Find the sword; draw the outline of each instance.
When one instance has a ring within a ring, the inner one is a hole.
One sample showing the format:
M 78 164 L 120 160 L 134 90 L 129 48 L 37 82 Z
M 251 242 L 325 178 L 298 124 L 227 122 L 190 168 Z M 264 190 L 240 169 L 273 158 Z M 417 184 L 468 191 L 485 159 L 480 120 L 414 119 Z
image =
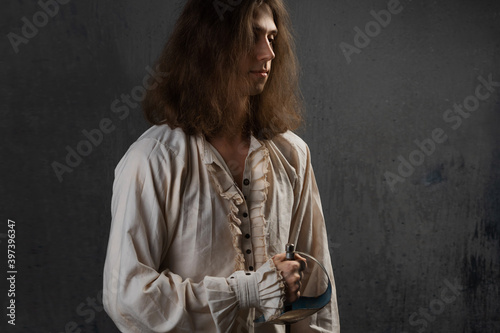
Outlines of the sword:
M 294 260 L 295 258 L 295 245 L 290 243 L 286 245 L 286 260 Z M 288 321 L 285 325 L 285 332 L 287 333 L 291 333 L 291 323 L 288 323 Z M 292 310 L 292 305 L 290 304 L 286 304 L 284 308 L 284 311 L 287 312 Z
M 296 253 L 317 265 L 321 269 L 318 271 L 323 271 L 326 277 L 325 282 L 327 281 L 327 286 L 325 291 L 321 295 L 313 297 L 307 296 L 302 296 L 291 304 L 285 304 L 282 314 L 275 319 L 266 322 L 272 324 L 279 324 L 286 325 L 286 333 L 290 333 L 291 325 L 292 324 L 304 319 L 320 310 L 330 302 L 332 293 L 332 285 L 328 273 L 323 265 L 310 255 L 295 250 L 294 244 L 286 244 L 286 260 L 295 260 L 295 253 Z M 264 323 L 266 321 L 263 315 L 254 321 L 256 323 Z

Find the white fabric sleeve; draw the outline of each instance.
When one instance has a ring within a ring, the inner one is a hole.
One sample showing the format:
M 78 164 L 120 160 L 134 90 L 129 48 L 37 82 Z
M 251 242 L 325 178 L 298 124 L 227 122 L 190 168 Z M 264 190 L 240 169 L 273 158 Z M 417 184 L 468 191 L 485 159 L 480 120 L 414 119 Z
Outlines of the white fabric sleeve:
M 204 282 L 207 291 L 209 306 L 217 326 L 218 332 L 229 332 L 233 329 L 238 312 L 241 309 L 255 308 L 258 316 L 263 315 L 266 321 L 274 319 L 281 314 L 283 308 L 284 294 L 284 284 L 280 273 L 275 267 L 272 259 L 270 259 L 255 272 L 236 271 L 230 277 L 226 279 L 227 284 L 226 288 L 221 288 L 220 278 L 209 277 L 205 277 Z
M 169 235 L 164 207 L 172 206 L 172 212 L 168 214 L 174 221 L 178 195 L 181 191 L 181 171 L 183 164 L 172 156 L 168 149 L 154 140 L 143 140 L 133 145 L 125 155 L 116 168 L 112 202 L 112 220 L 103 278 L 103 301 L 105 310 L 122 332 L 213 332 L 215 327 L 221 332 L 229 332 L 236 319 L 241 303 L 245 306 L 259 306 L 264 313 L 270 314 L 277 311 L 283 293 L 282 282 L 271 263 L 266 264 L 248 278 L 242 278 L 241 272 L 235 272 L 234 279 L 222 277 L 207 277 L 199 282 L 194 282 L 190 279 L 182 277 L 161 266 L 169 244 Z M 167 164 L 169 171 L 165 170 Z
M 332 295 L 330 303 L 315 314 L 291 326 L 293 331 L 308 333 L 340 333 L 340 326 L 335 284 L 329 249 L 326 229 L 319 192 L 310 159 L 310 152 L 307 146 L 303 147 L 304 157 L 299 172 L 300 182 L 299 180 L 300 187 L 295 194 L 298 204 L 292 218 L 291 231 L 291 242 L 295 242 L 297 251 L 305 252 L 311 255 L 324 265 L 329 275 L 332 286 Z M 304 290 L 314 290 L 318 282 L 313 275 L 310 280 L 303 285 Z
M 103 278 L 103 300 L 104 308 L 121 332 L 182 332 L 192 330 L 198 331 L 198 325 L 209 324 L 211 319 L 203 284 L 184 279 L 167 269 L 160 267 L 168 246 L 168 233 L 165 212 L 166 200 L 171 200 L 173 191 L 179 191 L 180 182 L 176 174 L 181 166 L 166 148 L 155 140 L 147 139 L 134 143 L 116 167 L 111 206 L 112 210 L 112 220 Z

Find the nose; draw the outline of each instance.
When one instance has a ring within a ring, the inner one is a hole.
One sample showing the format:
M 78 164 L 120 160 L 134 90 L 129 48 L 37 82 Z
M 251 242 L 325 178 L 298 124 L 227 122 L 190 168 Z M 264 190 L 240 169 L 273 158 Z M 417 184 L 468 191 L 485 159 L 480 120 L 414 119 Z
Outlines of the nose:
M 269 61 L 274 59 L 275 58 L 275 54 L 273 48 L 271 44 L 268 40 L 267 37 L 265 37 L 260 39 L 260 40 L 256 46 L 256 55 L 258 60 L 261 61 Z

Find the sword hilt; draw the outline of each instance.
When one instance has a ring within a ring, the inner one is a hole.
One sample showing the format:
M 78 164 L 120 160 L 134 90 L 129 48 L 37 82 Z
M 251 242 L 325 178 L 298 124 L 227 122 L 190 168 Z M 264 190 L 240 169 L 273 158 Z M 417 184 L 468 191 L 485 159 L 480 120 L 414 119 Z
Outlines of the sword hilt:
M 286 245 L 286 260 L 295 260 L 295 245 L 291 243 L 290 243 Z

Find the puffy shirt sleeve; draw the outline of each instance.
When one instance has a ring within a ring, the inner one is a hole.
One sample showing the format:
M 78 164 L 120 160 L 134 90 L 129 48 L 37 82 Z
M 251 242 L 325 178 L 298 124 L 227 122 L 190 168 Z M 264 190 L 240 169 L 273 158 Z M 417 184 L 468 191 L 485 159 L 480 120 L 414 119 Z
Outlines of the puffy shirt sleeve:
M 311 255 L 324 265 L 329 274 L 333 289 L 331 301 L 327 306 L 315 314 L 297 323 L 292 325 L 292 329 L 298 332 L 311 332 L 336 333 L 340 332 L 340 327 L 335 285 L 329 250 L 326 228 L 322 208 L 320 196 L 312 166 L 309 148 L 302 140 L 297 146 L 297 150 L 301 156 L 299 159 L 298 170 L 299 180 L 294 194 L 296 203 L 292 217 L 290 236 L 290 241 L 295 243 L 297 250 Z M 317 282 L 313 277 L 302 287 L 314 289 Z
M 227 280 L 228 284 L 226 289 L 221 288 L 221 284 L 218 283 L 217 278 L 207 277 L 204 280 L 208 295 L 210 308 L 214 317 L 219 332 L 230 332 L 234 327 L 237 314 L 239 309 L 256 308 L 258 313 L 263 315 L 266 321 L 274 319 L 281 313 L 284 299 L 284 285 L 281 276 L 274 266 L 273 260 L 271 258 L 255 272 L 236 271 Z
M 167 252 L 170 234 L 164 209 L 171 209 L 168 215 L 174 218 L 179 204 L 178 199 L 182 186 L 183 164 L 172 151 L 156 140 L 146 139 L 134 143 L 115 169 L 112 203 L 112 220 L 103 278 L 103 301 L 105 310 L 122 332 L 212 332 L 216 326 L 218 332 L 229 332 L 233 327 L 240 310 L 253 307 L 268 318 L 280 312 L 284 291 L 283 283 L 271 260 L 250 275 L 241 271 L 234 272 L 230 277 L 207 277 L 196 283 L 188 278 L 184 278 L 164 267 L 160 267 Z

